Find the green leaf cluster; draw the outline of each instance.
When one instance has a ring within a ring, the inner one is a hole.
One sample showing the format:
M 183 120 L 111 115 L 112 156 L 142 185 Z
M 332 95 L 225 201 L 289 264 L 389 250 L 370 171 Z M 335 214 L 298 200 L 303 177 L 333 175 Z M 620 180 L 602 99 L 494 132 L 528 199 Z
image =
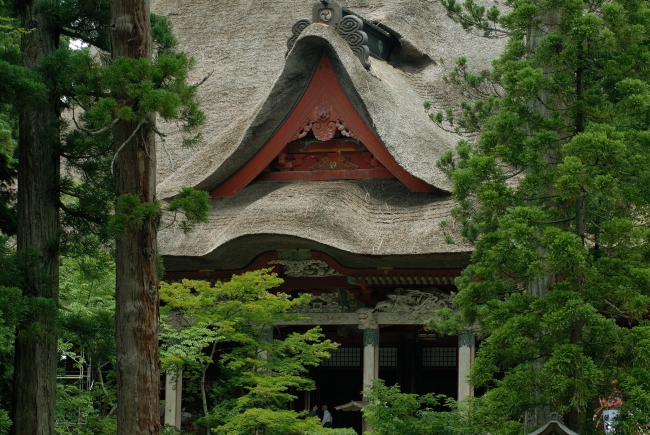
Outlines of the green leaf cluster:
M 115 214 L 110 218 L 109 225 L 109 233 L 115 235 L 120 235 L 127 232 L 129 225 L 141 226 L 146 219 L 153 218 L 157 219 L 161 209 L 161 204 L 159 201 L 153 202 L 144 202 L 138 195 L 130 194 L 125 194 L 118 197 Z
M 178 212 L 182 212 L 186 218 L 181 221 L 180 225 L 185 233 L 191 231 L 196 223 L 207 222 L 210 209 L 208 192 L 203 191 L 199 191 L 189 187 L 184 187 L 174 199 L 169 204 L 167 209 L 174 214 L 174 222 Z
M 428 394 L 424 395 L 401 393 L 399 385 L 387 387 L 381 379 L 375 381 L 364 395 L 370 403 L 362 411 L 364 418 L 374 429 L 366 434 L 379 435 L 391 435 L 395 434 L 410 435 L 438 434 L 443 435 L 453 435 L 462 433 L 462 415 L 457 412 L 440 412 L 434 409 L 443 406 L 450 408 L 455 407 L 455 402 L 442 395 Z
M 161 336 L 162 343 L 161 358 L 163 367 L 168 369 L 198 372 L 203 386 L 208 367 L 215 363 L 218 367 L 218 374 L 213 391 L 202 391 L 205 417 L 198 423 L 219 433 L 236 434 L 262 433 L 269 434 L 302 434 L 307 431 L 320 434 L 320 423 L 315 419 L 300 419 L 302 414 L 287 410 L 288 402 L 296 398 L 290 390 L 301 391 L 314 389 L 313 382 L 306 376 L 309 366 L 317 366 L 338 344 L 323 339 L 320 328 L 314 328 L 304 333 L 292 333 L 280 340 L 273 340 L 268 334 L 277 322 L 294 320 L 300 317 L 290 311 L 309 301 L 309 294 L 294 299 L 283 293 L 274 294 L 268 291 L 283 281 L 266 269 L 232 277 L 231 281 L 214 283 L 185 280 L 179 283 L 162 284 L 160 292 L 165 329 Z
M 83 256 L 75 258 L 64 257 L 61 264 L 59 349 L 61 357 L 74 362 L 74 367 L 84 371 L 87 378 L 73 381 L 61 379 L 57 385 L 56 416 L 55 434 L 114 434 L 116 430 L 116 419 L 114 412 L 116 407 L 114 318 L 115 314 L 115 280 L 114 261 L 111 253 L 107 251 L 99 251 L 93 257 Z M 59 364 L 61 376 L 65 373 Z

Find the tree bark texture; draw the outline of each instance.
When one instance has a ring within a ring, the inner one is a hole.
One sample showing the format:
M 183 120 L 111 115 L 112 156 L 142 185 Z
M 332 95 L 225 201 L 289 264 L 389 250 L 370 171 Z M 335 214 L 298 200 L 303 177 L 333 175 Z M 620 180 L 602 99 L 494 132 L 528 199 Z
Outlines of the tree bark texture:
M 527 35 L 527 44 L 530 51 L 533 52 L 537 49 L 542 38 L 546 36 L 548 33 L 556 31 L 561 17 L 561 11 L 558 11 L 549 13 L 544 17 L 545 29 L 534 27 L 530 28 Z M 549 414 L 552 410 L 547 406 L 538 406 L 524 412 L 524 433 L 528 432 L 529 428 L 534 427 L 538 427 L 546 423 Z M 553 277 L 549 274 L 545 274 L 526 283 L 527 294 L 534 297 L 543 298 L 552 289 L 553 281 Z M 561 104 L 557 101 L 552 101 L 547 92 L 544 91 L 539 94 L 537 99 L 534 99 L 529 102 L 529 107 L 533 113 L 537 113 L 548 118 L 551 114 L 549 107 L 555 107 Z M 538 371 L 542 369 L 546 359 L 537 359 L 531 363 L 535 370 Z M 544 157 L 547 162 L 553 161 L 555 157 L 552 151 L 548 149 L 546 157 Z M 537 251 L 542 259 L 546 253 L 545 249 L 540 246 Z M 540 401 L 541 393 L 537 391 L 535 401 Z M 551 72 L 547 67 L 545 73 Z M 530 128 L 530 134 L 535 132 Z
M 17 248 L 23 272 L 22 292 L 28 301 L 43 297 L 48 303 L 47 308 L 32 311 L 26 320 L 19 324 L 16 331 L 11 433 L 18 435 L 48 435 L 53 434 L 56 386 L 57 336 L 54 322 L 58 298 L 59 252 L 59 213 L 58 209 L 59 155 L 59 135 L 58 118 L 60 102 L 53 95 L 47 104 L 37 110 L 23 109 L 20 114 L 19 127 L 19 148 L 17 213 L 18 211 Z M 55 51 L 57 39 L 46 19 L 39 11 L 40 6 L 53 2 L 51 0 L 20 1 L 21 20 L 25 28 L 32 31 L 23 35 L 21 44 L 26 68 L 34 68 Z
M 116 241 L 116 318 L 118 435 L 133 435 L 158 434 L 160 429 L 159 412 L 159 385 L 160 381 L 157 326 L 159 302 L 158 285 L 156 230 L 156 219 L 148 216 L 142 225 L 130 224 L 126 233 L 119 236 Z M 155 156 L 154 135 L 151 127 L 143 124 L 119 153 L 115 162 L 116 196 L 131 194 L 138 196 L 142 202 L 155 202 Z M 151 58 L 150 7 L 149 0 L 111 0 L 111 57 Z M 121 121 L 113 128 L 114 152 L 118 150 L 139 126 L 138 122 Z M 117 94 L 118 101 L 127 99 Z

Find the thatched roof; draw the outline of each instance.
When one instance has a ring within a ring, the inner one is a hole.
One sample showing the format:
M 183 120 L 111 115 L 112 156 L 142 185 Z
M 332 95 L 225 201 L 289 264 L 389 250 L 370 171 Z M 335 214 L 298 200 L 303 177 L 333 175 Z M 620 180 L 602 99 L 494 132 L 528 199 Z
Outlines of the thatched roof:
M 371 58 L 371 68 L 366 70 L 338 34 L 326 25 L 314 24 L 305 29 L 285 60 L 286 41 L 296 20 L 310 16 L 313 2 L 302 0 L 279 0 L 274 2 L 194 0 L 152 0 L 152 11 L 171 19 L 182 48 L 196 59 L 194 78 L 197 82 L 210 73 L 214 74 L 200 87 L 200 100 L 208 121 L 203 129 L 204 143 L 193 149 L 182 149 L 180 136 L 170 124 L 161 126 L 170 134 L 168 146 L 177 170 L 172 173 L 166 155 L 160 150 L 158 157 L 158 197 L 169 198 L 185 185 L 209 191 L 229 177 L 259 151 L 285 118 L 309 80 L 323 49 L 327 50 L 340 82 L 354 106 L 400 165 L 410 173 L 444 191 L 450 190 L 449 180 L 434 164 L 441 154 L 454 146 L 458 138 L 437 128 L 428 118 L 421 103 L 428 99 L 439 109 L 459 104 L 459 94 L 442 79 L 457 57 L 464 55 L 476 69 L 486 68 L 502 49 L 500 44 L 467 34 L 444 14 L 444 8 L 436 1 L 415 0 L 339 1 L 346 7 L 396 36 L 401 44 L 388 62 Z M 186 237 L 172 228 L 160 232 L 161 251 L 166 256 L 202 258 L 237 237 L 264 234 L 282 234 L 288 237 L 306 238 L 333 248 L 361 254 L 396 255 L 467 252 L 468 248 L 445 244 L 440 230 L 431 230 L 433 221 L 448 220 L 449 200 L 430 194 L 406 195 L 417 210 L 412 212 L 405 202 L 396 208 L 405 218 L 400 224 L 390 223 L 374 230 L 354 209 L 327 210 L 324 200 L 354 203 L 374 216 L 394 194 L 396 186 L 385 188 L 392 183 L 378 180 L 371 182 L 279 183 L 255 182 L 231 199 L 214 200 L 211 221 Z M 300 219 L 306 205 L 322 209 L 322 218 L 305 222 Z M 291 200 L 291 196 L 301 195 L 301 201 Z M 282 196 L 283 204 L 277 206 L 278 195 Z M 262 213 L 265 219 L 252 219 Z M 348 233 L 350 237 L 334 236 Z
M 357 181 L 350 180 L 330 181 L 257 182 L 232 197 L 213 199 L 210 221 L 185 235 L 180 229 L 161 231 L 159 240 L 166 256 L 205 259 L 206 263 L 194 263 L 200 270 L 209 268 L 230 269 L 243 267 L 259 253 L 277 249 L 312 249 L 328 253 L 329 249 L 374 257 L 376 261 L 368 259 L 368 267 L 392 265 L 381 257 L 419 255 L 435 253 L 454 257 L 454 262 L 447 262 L 442 258 L 435 261 L 436 267 L 458 267 L 457 263 L 470 251 L 470 247 L 462 244 L 449 244 L 445 242 L 445 234 L 457 235 L 457 230 L 440 226 L 441 221 L 449 219 L 449 211 L 453 204 L 450 199 L 431 193 L 412 193 L 397 179 Z M 167 267 L 175 269 L 189 267 L 170 260 Z M 348 267 L 362 267 L 358 262 L 348 258 Z M 403 262 L 403 267 L 415 266 L 412 261 Z M 340 253 L 332 253 L 332 257 L 341 258 Z M 241 247 L 233 246 L 236 240 Z M 242 240 L 247 236 L 254 236 L 247 240 Z

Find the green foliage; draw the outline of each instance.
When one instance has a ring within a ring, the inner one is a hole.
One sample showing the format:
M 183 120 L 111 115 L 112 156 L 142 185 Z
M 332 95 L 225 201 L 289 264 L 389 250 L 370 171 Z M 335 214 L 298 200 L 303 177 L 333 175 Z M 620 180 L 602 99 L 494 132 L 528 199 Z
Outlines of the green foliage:
M 110 6 L 110 0 L 95 0 L 91 2 L 80 0 L 63 0 L 58 2 L 48 3 L 41 5 L 41 11 L 48 21 L 55 24 L 59 29 L 62 35 L 71 38 L 80 39 L 86 43 L 94 46 L 106 51 L 110 50 L 109 26 Z
M 399 385 L 387 387 L 382 380 L 376 380 L 365 394 L 366 400 L 371 403 L 362 410 L 363 416 L 374 429 L 366 433 L 376 435 L 420 435 L 429 434 L 452 435 L 463 433 L 461 424 L 463 416 L 457 412 L 443 412 L 435 411 L 434 407 L 446 406 L 450 409 L 455 406 L 455 402 L 441 395 L 428 394 L 420 396 L 413 394 L 401 393 Z
M 215 430 L 215 434 L 222 435 L 248 435 L 253 434 L 276 435 L 357 435 L 353 429 L 332 429 L 322 428 L 321 424 L 317 418 L 297 418 L 297 413 L 293 411 L 273 409 L 253 408 L 235 416 L 225 424 L 219 427 Z
M 488 392 L 474 403 L 494 434 L 521 434 L 525 413 L 545 408 L 563 413 L 570 425 L 583 434 L 592 433 L 593 399 L 609 394 L 612 380 L 617 379 L 624 401 L 618 428 L 619 433 L 635 433 L 650 419 L 650 360 L 646 357 L 650 335 L 646 316 L 650 302 L 649 219 L 650 190 L 648 112 L 650 105 L 650 8 L 642 1 L 585 2 L 576 0 L 530 2 L 511 0 L 509 13 L 501 17 L 474 4 L 447 2 L 448 11 L 469 29 L 509 35 L 506 51 L 494 64 L 493 71 L 477 76 L 469 75 L 462 58 L 451 76 L 476 98 L 473 103 L 463 103 L 455 121 L 443 116 L 433 118 L 457 123 L 458 131 L 481 135 L 458 143 L 456 154 L 448 153 L 437 163 L 452 177 L 458 207 L 452 213 L 463 224 L 462 236 L 476 245 L 471 264 L 456 281 L 460 291 L 453 301 L 460 310 L 460 317 L 447 313 L 431 325 L 449 333 L 463 326 L 479 325 L 482 342 L 470 379 L 475 386 L 488 386 Z M 556 22 L 550 33 L 546 25 Z
M 209 196 L 208 192 L 202 191 L 198 191 L 189 187 L 184 187 L 178 195 L 169 203 L 168 210 L 174 214 L 174 221 L 178 211 L 182 211 L 185 217 L 180 224 L 183 231 L 187 233 L 193 228 L 196 223 L 208 221 L 208 214 L 210 210 L 209 200 Z
M 302 420 L 299 413 L 287 410 L 287 403 L 295 397 L 289 391 L 290 386 L 298 391 L 314 389 L 313 381 L 306 377 L 307 367 L 318 365 L 322 358 L 329 358 L 329 351 L 338 345 L 322 338 L 319 327 L 301 334 L 293 333 L 281 340 L 267 339 L 268 332 L 276 322 L 297 319 L 298 315 L 287 312 L 309 301 L 308 294 L 294 299 L 283 293 L 273 294 L 267 291 L 283 282 L 275 275 L 263 270 L 235 276 L 228 282 L 216 282 L 213 287 L 209 282 L 185 280 L 181 283 L 161 284 L 160 295 L 162 303 L 161 314 L 165 320 L 161 352 L 162 366 L 167 369 L 200 372 L 200 385 L 204 386 L 206 371 L 211 364 L 218 363 L 219 373 L 209 406 L 206 392 L 202 390 L 204 411 L 208 414 L 198 423 L 213 428 L 217 433 L 248 434 L 256 430 L 269 434 L 301 434 L 308 430 L 319 434 L 319 424 L 315 419 Z
M 83 254 L 87 254 L 118 234 L 122 234 L 130 224 L 140 225 L 145 216 L 159 216 L 160 204 L 141 204 L 131 195 L 115 199 L 113 195 L 114 181 L 112 175 L 114 156 L 111 127 L 121 122 L 136 122 L 139 128 L 149 124 L 164 142 L 164 135 L 155 128 L 153 121 L 157 116 L 181 126 L 185 141 L 192 143 L 201 138 L 197 131 L 205 119 L 196 102 L 196 86 L 188 84 L 187 77 L 194 60 L 175 50 L 176 42 L 168 19 L 152 15 L 152 36 L 157 50 L 153 60 L 120 58 L 112 60 L 88 48 L 72 51 L 64 47 L 42 65 L 42 73 L 69 103 L 75 126 L 65 137 L 62 153 L 72 171 L 61 182 L 61 191 L 64 195 L 61 206 L 64 211 L 64 226 L 71 229 L 63 236 L 63 243 L 71 250 L 89 246 Z M 172 212 L 184 211 L 185 217 L 181 224 L 186 231 L 196 223 L 205 219 L 208 207 L 207 196 L 185 189 L 180 194 Z M 118 210 L 111 216 L 116 201 Z
M 161 427 L 160 434 L 163 435 L 180 435 L 181 433 L 180 429 L 179 429 L 174 426 L 167 424 L 166 424 Z
M 116 422 L 114 412 L 116 404 L 115 383 L 115 345 L 114 330 L 115 302 L 114 298 L 115 286 L 114 262 L 111 253 L 106 251 L 98 251 L 94 257 L 63 258 L 60 272 L 61 276 L 60 297 L 59 301 L 61 306 L 59 338 L 59 353 L 74 362 L 76 368 L 93 371 L 89 374 L 94 381 L 91 385 L 87 380 L 60 381 L 57 386 L 56 421 L 55 432 L 59 434 L 115 434 Z
M 139 196 L 132 194 L 125 194 L 117 198 L 117 204 L 115 214 L 110 219 L 108 229 L 110 234 L 119 235 L 126 233 L 128 229 L 129 225 L 141 226 L 146 219 L 153 218 L 157 219 L 162 205 L 159 201 L 153 202 L 142 202 Z
M 14 151 L 16 147 L 18 109 L 25 107 L 36 108 L 45 101 L 46 89 L 35 73 L 23 67 L 19 44 L 21 32 L 17 20 L 11 15 L 11 11 L 4 3 L 0 3 L 0 76 L 2 80 L 0 84 L 0 234 L 12 235 L 16 233 L 17 226 L 15 208 L 15 190 L 14 185 L 16 177 Z
M 499 28 L 501 11 L 494 5 L 488 9 L 484 6 L 476 3 L 472 0 L 465 0 L 462 5 L 454 0 L 442 0 L 442 3 L 446 8 L 450 17 L 463 26 L 463 28 L 469 31 L 475 29 L 481 32 L 483 36 L 491 38 L 503 37 L 507 35 L 509 31 Z
M 9 434 L 9 431 L 12 424 L 11 420 L 10 420 L 8 412 L 3 409 L 0 409 L 0 435 L 5 435 Z

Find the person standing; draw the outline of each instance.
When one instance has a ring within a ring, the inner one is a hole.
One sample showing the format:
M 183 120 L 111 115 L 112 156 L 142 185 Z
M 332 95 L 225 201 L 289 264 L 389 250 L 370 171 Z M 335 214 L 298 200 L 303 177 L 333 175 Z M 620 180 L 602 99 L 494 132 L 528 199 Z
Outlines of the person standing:
M 322 422 L 322 427 L 331 428 L 332 426 L 333 420 L 331 414 L 328 410 L 328 409 L 327 405 L 323 405 L 322 407 L 323 413 Z
M 318 409 L 319 409 L 318 405 L 314 405 L 312 409 L 309 414 L 309 417 L 318 417 Z

